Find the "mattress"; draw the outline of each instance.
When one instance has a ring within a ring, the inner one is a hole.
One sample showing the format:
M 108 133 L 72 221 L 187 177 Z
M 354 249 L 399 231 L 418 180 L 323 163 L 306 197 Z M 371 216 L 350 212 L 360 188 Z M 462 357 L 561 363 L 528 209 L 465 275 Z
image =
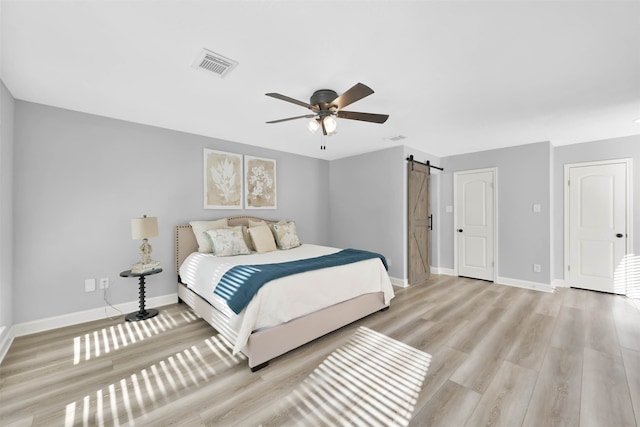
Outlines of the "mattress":
M 224 273 L 236 265 L 280 263 L 327 255 L 341 251 L 337 248 L 308 244 L 304 244 L 296 248 L 259 254 L 242 255 L 231 257 L 217 257 L 212 254 L 193 253 L 186 258 L 179 270 L 181 281 L 192 290 L 229 318 L 229 325 L 238 335 L 234 348 L 234 354 L 243 349 L 252 331 L 275 326 L 341 302 L 369 293 L 383 292 L 385 304 L 389 304 L 394 295 L 393 289 L 387 272 L 380 259 L 370 259 L 351 264 L 326 268 L 297 274 L 270 281 L 261 288 L 246 308 L 237 315 L 228 307 L 223 299 L 214 294 L 213 290 Z

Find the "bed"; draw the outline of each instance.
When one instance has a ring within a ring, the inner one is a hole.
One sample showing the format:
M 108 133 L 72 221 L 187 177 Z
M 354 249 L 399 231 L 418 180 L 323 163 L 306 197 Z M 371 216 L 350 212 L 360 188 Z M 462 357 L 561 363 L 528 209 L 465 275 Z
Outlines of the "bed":
M 349 264 L 302 273 L 267 282 L 240 313 L 234 313 L 227 307 L 221 306 L 214 295 L 215 284 L 210 277 L 208 290 L 198 277 L 219 276 L 237 264 L 259 264 L 277 262 L 278 257 L 285 257 L 283 262 L 304 257 L 336 253 L 339 249 L 306 244 L 292 249 L 275 251 L 265 254 L 253 254 L 228 257 L 219 257 L 198 252 L 198 243 L 191 225 L 177 225 L 176 230 L 176 271 L 178 275 L 178 297 L 233 345 L 235 353 L 242 352 L 247 358 L 249 366 L 253 372 L 266 366 L 270 360 L 291 350 L 375 312 L 387 309 L 394 292 L 383 262 L 373 258 Z M 269 225 L 276 222 L 248 216 L 226 217 L 229 228 L 241 225 L 247 227 L 250 221 L 266 221 Z M 313 296 L 313 304 L 307 304 L 309 300 L 284 303 L 280 299 L 295 298 L 296 287 Z M 338 300 L 328 302 L 326 295 L 335 295 Z M 281 313 L 278 308 L 291 307 L 286 313 Z M 211 263 L 222 262 L 223 266 Z M 308 290 L 313 285 L 316 290 Z

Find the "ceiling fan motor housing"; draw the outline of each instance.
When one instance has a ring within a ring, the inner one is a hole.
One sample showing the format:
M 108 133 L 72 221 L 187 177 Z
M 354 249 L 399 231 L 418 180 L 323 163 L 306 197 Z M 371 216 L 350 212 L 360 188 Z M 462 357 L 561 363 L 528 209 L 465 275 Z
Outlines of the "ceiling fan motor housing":
M 329 110 L 332 105 L 332 103 L 338 96 L 336 92 L 332 90 L 326 89 L 321 89 L 314 92 L 310 99 L 310 104 L 315 106 L 316 104 L 320 110 Z

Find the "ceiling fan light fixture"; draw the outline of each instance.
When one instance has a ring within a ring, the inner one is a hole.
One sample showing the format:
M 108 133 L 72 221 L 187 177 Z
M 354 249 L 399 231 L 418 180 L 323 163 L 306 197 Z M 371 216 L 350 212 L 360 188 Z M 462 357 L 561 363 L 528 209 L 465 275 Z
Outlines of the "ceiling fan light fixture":
M 317 120 L 317 119 L 313 118 L 315 119 L 310 120 L 307 126 L 310 132 L 313 133 L 314 133 L 319 129 L 320 125 Z
M 337 122 L 336 121 L 331 115 L 324 117 L 323 120 L 324 127 L 328 134 L 333 134 L 336 130 L 337 126 Z

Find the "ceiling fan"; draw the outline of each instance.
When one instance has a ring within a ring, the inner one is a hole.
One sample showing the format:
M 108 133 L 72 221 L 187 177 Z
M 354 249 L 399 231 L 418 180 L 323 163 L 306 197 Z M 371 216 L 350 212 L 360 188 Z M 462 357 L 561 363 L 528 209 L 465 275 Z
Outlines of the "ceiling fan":
M 265 95 L 278 99 L 296 104 L 307 108 L 314 113 L 310 114 L 265 122 L 268 123 L 278 123 L 286 121 L 304 118 L 312 118 L 308 126 L 310 131 L 314 132 L 321 127 L 324 135 L 332 135 L 336 130 L 337 124 L 334 117 L 340 118 L 363 121 L 375 123 L 383 123 L 388 119 L 388 115 L 347 111 L 346 112 L 343 108 L 361 99 L 374 93 L 372 89 L 362 83 L 358 83 L 339 96 L 335 91 L 328 89 L 321 89 L 314 92 L 308 103 L 291 98 L 287 96 L 276 93 L 268 93 Z

